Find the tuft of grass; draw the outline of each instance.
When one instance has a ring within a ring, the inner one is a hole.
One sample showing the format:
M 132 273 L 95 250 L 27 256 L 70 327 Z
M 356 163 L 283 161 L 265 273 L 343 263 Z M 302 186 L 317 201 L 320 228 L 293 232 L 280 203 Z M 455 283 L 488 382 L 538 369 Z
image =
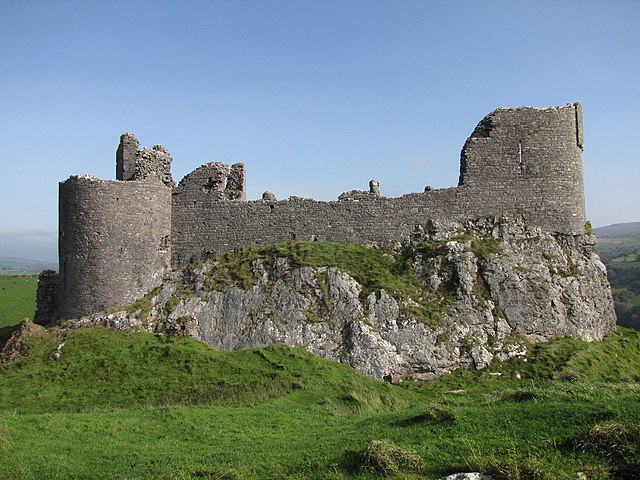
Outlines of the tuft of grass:
M 511 453 L 506 459 L 493 457 L 479 458 L 474 460 L 471 465 L 472 470 L 479 471 L 495 480 L 556 480 L 567 476 L 559 476 L 558 474 L 550 472 L 540 462 L 534 458 L 528 458 L 525 456 L 511 456 Z
M 484 259 L 488 258 L 490 255 L 495 254 L 499 255 L 505 252 L 504 251 L 501 245 L 501 241 L 495 238 L 491 237 L 483 237 L 477 238 L 476 236 L 471 242 L 471 251 L 481 258 Z
M 366 450 L 362 453 L 361 460 L 361 468 L 381 476 L 397 475 L 406 472 L 423 473 L 426 468 L 419 456 L 414 451 L 402 448 L 387 440 L 381 440 L 379 441 L 371 441 Z
M 485 307 L 487 303 L 491 298 L 491 294 L 489 286 L 483 275 L 477 274 L 474 282 L 473 289 L 473 293 L 477 300 Z
M 585 223 L 585 233 L 588 235 L 592 235 L 593 233 L 593 228 L 592 224 L 588 219 Z
M 253 263 L 258 260 L 269 260 L 268 269 L 272 269 L 273 256 L 270 256 L 264 251 L 266 247 L 262 246 L 255 246 L 257 247 L 245 248 L 231 252 L 216 258 L 215 262 L 212 268 L 206 272 L 206 278 L 203 287 L 206 290 L 210 290 L 226 292 L 233 287 L 237 287 L 243 290 L 248 290 L 258 284 L 259 277 Z
M 481 259 L 486 259 L 492 254 L 500 254 L 504 253 L 500 239 L 498 239 L 488 236 L 478 237 L 468 233 L 457 235 L 445 240 L 430 240 L 417 243 L 415 248 L 427 256 L 435 256 L 442 253 L 445 246 L 448 242 L 453 241 L 461 243 L 469 243 L 468 250 L 472 252 Z
M 148 316 L 153 306 L 152 299 L 156 297 L 161 290 L 162 286 L 157 286 L 146 294 L 141 298 L 132 304 L 119 307 L 112 307 L 107 309 L 107 313 L 114 313 L 119 311 L 123 311 L 130 313 L 139 312 L 138 314 L 143 323 L 147 323 Z
M 595 425 L 583 438 L 577 440 L 576 444 L 579 449 L 590 452 L 605 458 L 613 465 L 634 465 L 640 467 L 640 430 L 639 426 L 622 423 L 609 423 Z

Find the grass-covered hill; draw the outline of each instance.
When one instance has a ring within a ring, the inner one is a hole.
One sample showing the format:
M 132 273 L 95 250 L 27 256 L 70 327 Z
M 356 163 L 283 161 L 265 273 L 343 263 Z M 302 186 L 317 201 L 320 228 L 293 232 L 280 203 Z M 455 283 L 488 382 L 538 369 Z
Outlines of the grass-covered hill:
M 0 368 L 0 478 L 274 478 L 417 478 L 438 479 L 455 472 L 479 470 L 506 479 L 635 478 L 640 466 L 640 333 L 622 329 L 599 344 L 565 340 L 533 346 L 527 355 L 503 364 L 495 363 L 483 372 L 462 371 L 435 381 L 392 385 L 361 376 L 349 367 L 321 359 L 300 349 L 279 346 L 238 351 L 219 351 L 189 338 L 171 339 L 144 333 L 127 334 L 105 329 L 47 330 L 32 325 L 13 345 Z
M 607 267 L 608 278 L 612 286 L 618 324 L 640 330 L 640 222 L 633 222 L 629 223 L 619 224 L 593 229 L 598 238 L 598 250 L 602 260 Z

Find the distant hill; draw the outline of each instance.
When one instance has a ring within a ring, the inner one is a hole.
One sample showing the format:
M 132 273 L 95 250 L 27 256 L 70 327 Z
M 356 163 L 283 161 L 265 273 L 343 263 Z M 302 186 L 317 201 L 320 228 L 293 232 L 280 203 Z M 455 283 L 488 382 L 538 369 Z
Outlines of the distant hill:
M 21 273 L 37 273 L 47 269 L 58 270 L 58 266 L 57 263 L 13 257 L 0 257 L 0 274 L 4 274 L 20 272 Z
M 612 286 L 618 324 L 640 330 L 640 222 L 630 222 L 593 229 L 598 239 L 598 251 L 601 258 L 607 267 L 608 279 Z
M 629 222 L 627 223 L 615 224 L 603 227 L 593 229 L 594 234 L 598 237 L 598 252 L 606 265 L 612 262 L 629 261 L 635 260 L 635 256 L 640 254 L 640 222 Z
M 629 222 L 625 223 L 613 224 L 608 226 L 596 228 L 593 229 L 594 234 L 599 237 L 624 236 L 632 235 L 636 234 L 640 235 L 640 222 Z

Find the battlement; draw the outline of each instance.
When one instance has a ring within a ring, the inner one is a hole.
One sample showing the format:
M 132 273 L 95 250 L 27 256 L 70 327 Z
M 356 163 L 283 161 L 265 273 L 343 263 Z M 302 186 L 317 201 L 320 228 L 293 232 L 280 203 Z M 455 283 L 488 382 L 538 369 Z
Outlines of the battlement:
M 583 234 L 585 221 L 582 164 L 582 110 L 578 103 L 562 107 L 498 109 L 486 116 L 477 126 L 461 149 L 459 186 L 443 189 L 431 189 L 394 198 L 381 197 L 378 182 L 372 179 L 369 190 L 355 190 L 344 194 L 336 201 L 318 201 L 295 197 L 280 201 L 267 191 L 260 200 L 246 201 L 245 164 L 206 163 L 187 175 L 175 186 L 170 169 L 172 158 L 164 147 L 141 148 L 133 134 L 122 134 L 116 154 L 116 180 L 100 180 L 84 176 L 74 176 L 60 184 L 59 241 L 60 263 L 59 314 L 69 318 L 132 302 L 157 285 L 168 270 L 183 267 L 190 262 L 247 246 L 297 240 L 313 240 L 367 244 L 405 241 L 433 220 L 469 220 L 492 216 L 522 217 L 526 223 L 552 233 Z

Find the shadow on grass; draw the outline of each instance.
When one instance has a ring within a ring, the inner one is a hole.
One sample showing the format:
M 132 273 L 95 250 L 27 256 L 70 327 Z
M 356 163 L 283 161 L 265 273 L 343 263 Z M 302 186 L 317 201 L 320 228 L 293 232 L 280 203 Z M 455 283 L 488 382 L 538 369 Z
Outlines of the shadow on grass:
M 396 420 L 393 424 L 404 427 L 423 424 L 428 425 L 452 425 L 456 423 L 455 414 L 447 409 L 437 406 L 431 406 L 423 412 L 406 418 Z

